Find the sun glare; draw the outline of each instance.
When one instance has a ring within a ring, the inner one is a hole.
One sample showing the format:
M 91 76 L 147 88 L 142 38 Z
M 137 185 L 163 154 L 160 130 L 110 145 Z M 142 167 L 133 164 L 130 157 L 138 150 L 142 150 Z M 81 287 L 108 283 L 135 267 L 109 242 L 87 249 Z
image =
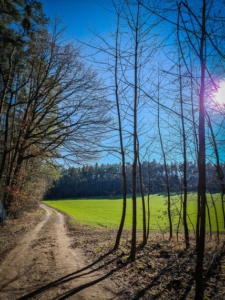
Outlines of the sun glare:
M 219 86 L 218 93 L 217 91 L 214 95 L 214 101 L 218 103 L 219 104 L 225 104 L 225 81 L 221 81 L 219 84 Z

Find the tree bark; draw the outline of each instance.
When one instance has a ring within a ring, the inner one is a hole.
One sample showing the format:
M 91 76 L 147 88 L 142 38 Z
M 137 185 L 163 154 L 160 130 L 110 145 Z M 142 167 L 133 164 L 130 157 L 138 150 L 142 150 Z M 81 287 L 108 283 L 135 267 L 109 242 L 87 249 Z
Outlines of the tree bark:
M 118 44 L 119 24 L 120 17 L 121 16 L 117 15 L 117 28 L 116 33 L 115 60 L 114 81 L 115 79 L 115 92 L 116 102 L 117 114 L 119 130 L 119 133 L 120 147 L 122 164 L 121 169 L 122 167 L 123 194 L 123 206 L 121 219 L 119 228 L 117 233 L 116 242 L 115 240 L 114 250 L 118 248 L 120 241 L 124 225 L 126 214 L 127 198 L 126 200 L 127 194 L 127 188 L 126 173 L 125 152 L 123 142 L 123 136 L 120 107 L 119 98 L 119 94 L 118 73 Z
M 136 18 L 135 35 L 135 40 L 134 63 L 134 92 L 133 115 L 133 153 L 132 176 L 132 210 L 133 208 L 132 215 L 132 237 L 131 246 L 130 257 L 132 261 L 135 261 L 136 255 L 136 241 L 137 219 L 137 194 L 136 196 L 137 190 L 137 163 L 138 159 L 137 138 L 137 115 L 138 93 L 138 45 L 139 23 L 139 10 L 140 8 L 138 3 Z
M 206 64 L 204 55 L 206 32 L 205 33 L 206 19 L 206 0 L 202 0 L 202 19 L 201 30 L 200 49 L 199 58 L 200 56 L 201 72 L 200 94 L 199 99 L 199 145 L 198 164 L 199 172 L 198 195 L 198 199 L 199 203 L 198 208 L 199 209 L 198 213 L 199 223 L 196 229 L 197 243 L 196 248 L 197 252 L 196 273 L 196 279 L 195 300 L 203 299 L 203 295 L 204 291 L 203 286 L 203 266 L 205 246 L 205 233 L 206 217 L 205 219 L 206 211 L 206 167 L 205 132 L 205 62 Z
M 169 177 L 167 164 L 166 155 L 164 148 L 163 142 L 160 125 L 160 111 L 159 106 L 160 108 L 159 97 L 159 93 L 160 87 L 158 83 L 158 129 L 160 142 L 163 158 L 164 169 L 165 173 L 166 181 L 167 199 L 168 203 L 167 204 L 167 212 L 169 223 L 169 239 L 172 239 L 173 235 L 173 229 L 171 213 L 171 205 L 170 192 Z

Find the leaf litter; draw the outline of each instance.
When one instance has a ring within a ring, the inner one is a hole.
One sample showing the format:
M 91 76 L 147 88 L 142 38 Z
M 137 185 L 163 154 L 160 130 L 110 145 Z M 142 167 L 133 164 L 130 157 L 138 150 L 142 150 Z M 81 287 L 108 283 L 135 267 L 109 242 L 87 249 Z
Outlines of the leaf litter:
M 179 239 L 175 238 L 170 241 L 165 234 L 161 235 L 157 232 L 151 232 L 147 244 L 143 247 L 141 243 L 142 232 L 138 232 L 137 237 L 137 243 L 136 262 L 131 262 L 129 258 L 131 242 L 131 232 L 126 230 L 123 233 L 122 240 L 120 246 L 116 251 L 112 251 L 117 232 L 117 230 L 95 229 L 75 223 L 68 226 L 73 239 L 72 247 L 77 248 L 81 248 L 88 260 L 92 262 L 98 262 L 94 267 L 103 268 L 107 271 L 112 271 L 111 280 L 115 281 L 117 285 L 121 290 L 123 294 L 122 299 L 194 299 L 195 285 L 195 268 L 196 262 L 195 239 L 193 235 L 190 240 L 191 244 L 190 249 L 185 249 L 185 244 L 181 233 Z M 216 240 L 216 236 L 206 237 L 206 248 L 204 260 L 204 299 L 225 300 L 225 247 L 224 236 L 221 235 L 223 241 L 217 244 Z

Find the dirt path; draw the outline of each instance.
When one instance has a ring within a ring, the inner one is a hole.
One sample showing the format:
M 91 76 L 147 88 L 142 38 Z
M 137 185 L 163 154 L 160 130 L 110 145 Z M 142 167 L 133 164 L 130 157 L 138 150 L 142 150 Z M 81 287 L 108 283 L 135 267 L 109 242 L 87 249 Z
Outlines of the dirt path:
M 25 236 L 9 254 L 0 266 L 0 300 L 29 299 L 73 299 L 98 300 L 121 299 L 115 294 L 116 287 L 112 281 L 103 273 L 88 266 L 85 262 L 81 250 L 75 250 L 70 248 L 70 239 L 67 235 L 63 215 L 44 205 L 41 206 L 46 210 L 46 217 L 33 230 L 28 232 Z

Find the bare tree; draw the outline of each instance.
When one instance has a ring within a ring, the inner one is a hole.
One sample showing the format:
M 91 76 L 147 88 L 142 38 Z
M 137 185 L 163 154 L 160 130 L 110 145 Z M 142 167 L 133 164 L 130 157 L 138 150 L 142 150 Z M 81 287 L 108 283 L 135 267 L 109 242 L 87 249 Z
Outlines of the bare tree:
M 184 231 L 186 247 L 189 248 L 190 246 L 189 238 L 189 234 L 187 220 L 187 194 L 188 190 L 187 189 L 187 142 L 185 126 L 184 113 L 183 92 L 182 78 L 181 69 L 181 58 L 179 57 L 178 67 L 179 73 L 179 77 L 180 99 L 180 113 L 182 132 L 182 140 L 183 146 L 182 144 L 183 156 L 183 193 L 184 191 L 183 200 L 183 206 L 182 204 L 183 212 L 183 219 Z M 178 42 L 179 40 L 179 19 L 180 13 L 178 8 L 178 34 L 177 32 L 178 38 Z
M 221 189 L 221 204 L 223 216 L 223 225 L 225 229 L 225 209 L 224 205 L 225 199 L 225 190 L 224 175 L 223 170 L 220 163 L 220 158 L 218 146 L 216 141 L 216 137 L 214 133 L 212 124 L 210 116 L 206 111 L 206 118 L 208 126 L 210 131 L 212 143 L 212 145 L 215 155 L 216 160 L 215 167 L 218 179 Z
M 126 200 L 127 195 L 127 191 L 126 172 L 126 168 L 125 153 L 123 137 L 123 131 L 121 117 L 120 103 L 119 90 L 118 70 L 119 56 L 119 40 L 120 14 L 118 10 L 117 12 L 117 24 L 115 40 L 116 44 L 115 45 L 115 67 L 114 71 L 115 89 L 115 95 L 117 112 L 118 122 L 118 129 L 119 133 L 120 147 L 122 164 L 121 169 L 122 167 L 123 188 L 122 186 L 123 194 L 123 208 L 122 213 L 121 220 L 114 247 L 114 249 L 118 248 L 120 241 L 125 220 L 126 214 L 127 198 Z M 115 10 L 117 9 L 114 3 L 114 6 Z
M 137 139 L 138 145 L 138 166 L 139 176 L 140 188 L 142 203 L 142 215 L 143 233 L 143 239 L 142 243 L 144 247 L 147 243 L 147 234 L 146 217 L 146 208 L 145 203 L 144 188 L 142 174 L 142 166 L 140 158 L 139 143 L 139 142 Z M 149 217 L 150 212 L 149 203 L 149 198 L 148 200 L 148 219 Z M 148 234 L 149 232 L 149 219 L 148 221 Z
M 109 121 L 107 100 L 104 94 L 101 81 L 95 71 L 83 64 L 78 48 L 70 44 L 63 43 L 61 30 L 58 31 L 56 22 L 52 35 L 45 31 L 38 32 L 28 46 L 20 50 L 20 58 L 14 72 L 8 94 L 8 106 L 3 121 L 5 145 L 1 159 L 1 179 L 4 174 L 4 186 L 5 190 L 4 205 L 8 208 L 13 201 L 13 194 L 17 185 L 20 191 L 18 178 L 21 177 L 22 166 L 25 161 L 36 157 L 55 158 L 66 158 L 72 155 L 75 162 L 81 157 L 84 159 L 97 154 L 95 151 L 105 130 L 104 126 Z M 6 169 L 6 160 L 8 164 Z
M 172 239 L 173 235 L 173 228 L 171 212 L 171 203 L 170 190 L 169 175 L 168 171 L 167 160 L 165 151 L 163 141 L 161 130 L 160 121 L 160 93 L 159 95 L 160 90 L 160 86 L 158 83 L 158 127 L 159 137 L 162 154 L 164 167 L 165 172 L 166 184 L 165 182 L 167 193 L 167 202 L 168 200 L 167 207 L 167 212 L 169 223 L 169 239 Z

